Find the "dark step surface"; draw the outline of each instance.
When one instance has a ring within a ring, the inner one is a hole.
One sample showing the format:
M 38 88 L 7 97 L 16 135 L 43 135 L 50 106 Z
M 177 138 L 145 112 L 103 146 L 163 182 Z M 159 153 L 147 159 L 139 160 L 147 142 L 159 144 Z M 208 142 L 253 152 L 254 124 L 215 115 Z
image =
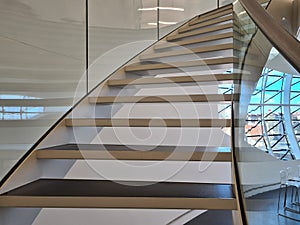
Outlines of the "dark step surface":
M 232 210 L 237 208 L 236 200 L 233 193 L 233 188 L 231 184 L 218 184 L 184 183 L 175 182 L 171 183 L 167 182 L 153 183 L 137 181 L 139 182 L 128 181 L 120 183 L 116 183 L 112 181 L 92 180 L 56 179 L 40 179 L 0 195 L 0 207 L 19 207 L 26 208 L 30 207 L 37 208 L 134 208 L 177 209 L 195 209 Z
M 117 145 L 108 145 L 86 144 L 67 144 L 65 145 L 55 146 L 38 150 L 37 151 L 37 158 L 40 159 L 104 159 L 111 160 L 115 159 L 124 160 L 167 160 L 182 161 L 180 160 L 189 161 L 222 161 L 231 162 L 231 152 L 230 147 L 204 147 L 196 146 L 198 147 L 184 146 L 157 146 Z
M 187 225 L 233 225 L 232 211 L 226 210 L 212 210 L 214 211 L 209 210 L 196 217 L 190 221 L 184 224 Z
M 120 184 L 112 181 L 92 180 L 59 179 L 41 179 L 15 189 L 4 194 L 8 196 L 68 196 L 73 197 L 77 196 L 100 197 L 162 197 L 166 198 L 170 197 L 189 198 L 234 198 L 231 184 L 219 184 L 175 183 L 163 182 L 150 185 L 147 185 L 147 182 L 135 182 L 127 181 L 122 183 L 127 184 L 127 185 Z
M 248 218 L 249 224 L 262 225 L 300 225 L 300 213 L 292 213 L 287 210 L 283 211 L 283 202 L 281 201 L 280 208 L 280 213 L 285 216 L 279 216 L 277 212 L 277 208 L 279 193 L 279 189 L 269 191 L 258 194 L 245 199 L 246 207 L 248 213 Z M 282 191 L 281 199 L 283 200 L 284 191 Z M 288 198 L 291 197 L 288 194 Z M 290 200 L 288 199 L 288 203 Z M 279 188 L 279 183 L 278 186 Z

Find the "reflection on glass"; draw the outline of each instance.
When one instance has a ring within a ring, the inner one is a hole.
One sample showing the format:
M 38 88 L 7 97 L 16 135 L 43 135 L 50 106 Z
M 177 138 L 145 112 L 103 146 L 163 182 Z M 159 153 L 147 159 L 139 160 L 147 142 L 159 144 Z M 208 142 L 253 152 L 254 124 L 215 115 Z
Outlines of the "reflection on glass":
M 297 176 L 297 168 L 300 163 L 299 138 L 298 132 L 299 91 L 300 75 L 277 50 L 254 23 L 238 1 L 236 1 L 234 7 L 237 17 L 236 22 L 242 25 L 242 29 L 239 33 L 235 35 L 235 45 L 241 47 L 239 52 L 236 54 L 240 59 L 240 63 L 236 65 L 236 71 L 241 72 L 242 78 L 240 85 L 240 93 L 241 97 L 238 113 L 236 117 L 241 119 L 235 136 L 237 149 L 239 157 L 239 170 L 241 181 L 241 188 L 243 192 L 248 224 L 253 225 L 258 225 L 269 224 L 269 220 L 277 224 L 288 224 L 291 219 L 300 219 L 298 214 L 292 213 L 284 205 L 292 199 L 289 193 L 284 191 L 286 187 L 290 187 L 291 179 Z M 264 5 L 269 1 L 259 1 Z M 287 194 L 287 198 L 284 198 L 285 193 Z
M 193 17 L 214 9 L 217 8 L 217 1 L 203 1 L 199 2 L 199 0 L 162 0 L 158 2 L 162 8 L 159 12 L 159 33 L 161 38 L 173 30 L 177 27 L 182 24 L 182 22 L 192 18 Z M 179 10 L 164 10 L 164 8 L 170 9 L 171 8 L 176 8 Z
M 8 100 L 11 100 L 11 102 L 15 100 L 20 100 L 20 104 L 19 104 L 15 106 L 6 106 L 2 102 L 0 110 L 0 116 L 1 120 L 25 120 L 32 119 L 36 118 L 45 111 L 45 106 L 31 107 L 20 105 L 22 104 L 22 100 L 30 99 L 34 100 L 39 98 L 27 96 L 11 95 L 1 95 L 0 98 L 0 103 L 2 99 L 3 99 L 7 101 L 9 104 Z
M 150 25 L 147 23 L 156 23 L 157 17 L 157 0 L 146 0 L 130 2 L 131 1 L 117 0 L 108 1 L 104 0 L 90 0 L 89 3 L 89 55 L 89 90 L 90 90 L 110 74 L 144 49 L 153 43 L 157 40 L 157 31 L 156 26 Z
M 85 0 L 68 1 L 50 0 L 43 1 L 37 0 L 12 0 L 8 1 L 0 1 L 0 95 L 0 180 L 17 161 L 49 128 L 53 124 L 72 106 L 74 95 L 77 88 L 77 97 L 81 97 L 85 92 L 85 85 L 78 85 L 85 68 Z
M 233 3 L 233 0 L 219 0 L 219 5 L 220 7 Z

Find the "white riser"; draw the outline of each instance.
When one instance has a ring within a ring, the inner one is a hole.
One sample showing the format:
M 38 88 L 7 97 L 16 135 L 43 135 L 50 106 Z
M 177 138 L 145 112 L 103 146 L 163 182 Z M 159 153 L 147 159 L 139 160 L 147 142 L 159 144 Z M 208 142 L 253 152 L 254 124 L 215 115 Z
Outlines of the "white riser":
M 197 145 L 202 146 L 230 146 L 230 137 L 223 132 L 220 128 L 181 128 L 153 128 L 155 127 L 147 128 L 139 128 L 133 127 L 129 128 L 123 127 L 119 127 L 115 128 L 103 128 L 100 133 L 96 136 L 92 142 L 94 144 L 99 143 L 114 144 L 118 144 L 122 143 L 125 144 L 148 145 L 174 145 L 193 146 Z M 91 128 L 90 132 L 97 134 L 96 130 Z
M 219 118 L 218 109 L 218 105 L 220 109 L 221 108 L 225 108 L 228 104 L 208 103 L 194 103 L 153 103 L 149 104 L 145 103 L 133 104 L 124 104 L 120 110 L 115 114 L 113 114 L 113 118 L 143 118 L 147 117 L 170 118 Z M 114 106 L 111 110 L 114 111 Z
M 169 57 L 156 58 L 147 60 L 142 60 L 145 61 L 157 62 L 168 63 L 180 61 L 185 61 L 198 60 L 215 57 L 217 54 L 219 58 L 220 57 L 229 57 L 233 56 L 233 51 L 231 50 L 218 50 L 220 51 L 216 51 L 204 53 L 194 53 L 191 51 L 189 55 L 167 56 Z
M 114 180 L 122 183 L 122 181 L 148 181 L 151 183 L 160 181 L 181 182 L 210 183 L 232 183 L 231 170 L 231 162 L 171 162 L 163 161 L 159 162 L 155 161 L 113 161 L 109 160 L 105 161 L 95 160 L 78 160 L 67 173 L 65 177 L 67 179 L 79 179 Z M 51 170 L 55 167 L 55 163 L 52 163 L 43 169 L 50 172 L 44 172 L 43 178 L 52 178 L 56 176 Z
M 87 220 L 89 225 L 104 225 L 108 224 L 117 225 L 129 225 L 136 224 L 151 225 L 166 224 L 176 218 L 188 212 L 188 210 L 173 210 L 139 209 L 42 209 L 41 213 L 38 216 L 35 220 L 32 225 L 80 225 L 85 224 Z M 193 213 L 189 213 L 185 216 L 184 220 L 181 220 L 181 224 L 186 222 L 204 212 L 204 210 L 192 210 Z M 179 223 L 172 223 L 172 225 L 179 225 Z
M 233 38 L 226 38 L 218 40 L 204 42 L 192 44 L 190 44 L 182 46 L 176 44 L 176 42 L 172 42 L 173 45 L 174 43 L 174 47 L 159 49 L 155 50 L 158 52 L 162 52 L 176 50 L 180 50 L 186 48 L 193 48 L 209 46 L 222 44 L 233 43 Z M 162 43 L 164 43 L 163 41 Z

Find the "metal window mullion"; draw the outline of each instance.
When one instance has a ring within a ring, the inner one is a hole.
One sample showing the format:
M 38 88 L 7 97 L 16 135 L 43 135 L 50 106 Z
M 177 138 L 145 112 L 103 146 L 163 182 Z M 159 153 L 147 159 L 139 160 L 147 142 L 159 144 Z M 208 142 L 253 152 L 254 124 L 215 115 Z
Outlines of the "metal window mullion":
M 286 78 L 285 86 L 284 99 L 284 107 L 283 105 L 284 112 L 283 116 L 285 129 L 291 148 L 291 150 L 294 155 L 297 159 L 300 159 L 300 150 L 299 146 L 294 130 L 292 122 L 291 114 L 291 110 L 289 105 L 290 101 L 291 93 L 292 75 L 287 75 Z
M 285 103 L 284 100 L 284 92 L 283 90 L 285 90 L 284 81 L 286 82 L 287 74 L 284 73 L 283 76 L 283 80 L 281 86 L 281 90 L 282 90 L 281 94 L 280 99 L 281 106 L 280 109 L 281 113 L 282 129 L 283 137 L 285 140 L 288 147 L 287 152 L 288 153 L 290 153 L 292 158 L 293 158 L 293 155 L 291 151 L 291 146 L 288 137 L 287 131 L 287 127 L 285 125 L 284 117 L 284 113 L 283 104 Z M 290 103 L 289 101 L 288 105 Z
M 263 79 L 262 86 L 262 90 L 261 103 L 260 101 L 261 106 L 262 124 L 262 132 L 266 146 L 267 150 L 270 153 L 268 154 L 274 155 L 273 151 L 271 147 L 270 141 L 266 131 L 267 131 L 267 127 L 266 122 L 264 119 L 265 105 L 264 106 L 265 100 L 266 90 L 266 86 L 268 79 L 268 78 L 267 74 L 264 74 Z

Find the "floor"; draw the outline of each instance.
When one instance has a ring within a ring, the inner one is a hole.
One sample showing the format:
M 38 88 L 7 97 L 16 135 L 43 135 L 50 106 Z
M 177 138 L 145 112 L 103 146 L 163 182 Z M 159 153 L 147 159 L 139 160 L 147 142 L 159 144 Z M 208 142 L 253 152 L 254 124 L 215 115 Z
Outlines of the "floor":
M 250 198 L 246 200 L 247 210 L 248 210 L 247 214 L 249 222 L 249 225 L 299 225 L 300 223 L 300 218 L 300 214 L 285 212 L 282 209 L 281 212 L 286 214 L 286 215 L 294 217 L 294 218 L 299 220 L 299 221 L 298 221 L 280 216 L 277 213 L 277 208 L 279 192 L 278 190 L 273 190 L 275 191 L 270 191 L 265 193 L 259 194 Z
M 232 216 L 232 211 L 222 210 L 210 210 L 193 219 L 184 225 L 233 225 Z
M 270 191 L 265 193 L 256 195 L 246 200 L 247 209 L 248 225 L 300 225 L 300 214 L 294 214 L 288 212 L 284 212 L 288 215 L 292 216 L 297 219 L 299 219 L 299 221 L 283 217 L 284 216 L 278 216 L 277 212 L 278 194 L 279 196 L 278 190 L 273 190 L 275 191 Z M 209 210 L 184 225 L 233 225 L 232 215 L 232 211 L 213 210 Z

